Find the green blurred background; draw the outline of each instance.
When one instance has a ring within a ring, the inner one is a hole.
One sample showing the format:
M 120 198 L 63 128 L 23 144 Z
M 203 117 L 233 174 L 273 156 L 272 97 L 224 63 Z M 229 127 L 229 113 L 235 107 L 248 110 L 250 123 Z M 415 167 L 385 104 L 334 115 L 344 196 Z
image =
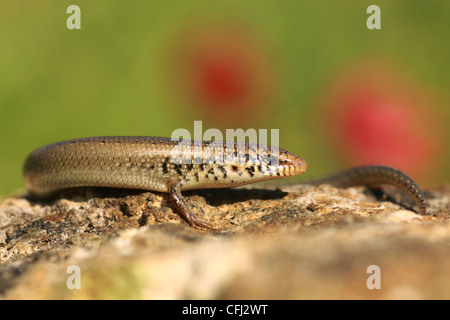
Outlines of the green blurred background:
M 106 135 L 136 135 L 169 136 L 177 128 L 193 129 L 193 120 L 203 120 L 203 128 L 257 128 L 280 129 L 280 146 L 305 158 L 310 166 L 305 176 L 316 176 L 370 160 L 370 150 L 381 149 L 373 160 L 396 164 L 429 187 L 449 181 L 449 95 L 450 79 L 449 60 L 450 2 L 445 0 L 421 1 L 208 1 L 204 0 L 166 1 L 83 0 L 71 1 L 52 0 L 30 1 L 2 0 L 0 6 L 0 193 L 4 196 L 23 188 L 22 165 L 28 153 L 45 144 L 71 138 Z M 355 122 L 364 123 L 374 118 L 364 111 L 375 87 L 378 101 L 386 101 L 380 124 L 394 118 L 392 127 L 406 126 L 402 134 L 389 133 L 389 125 L 382 135 L 365 125 L 359 127 Z M 368 30 L 366 7 L 375 3 L 381 7 L 381 30 Z M 66 8 L 73 3 L 81 8 L 81 30 L 68 30 Z M 381 144 L 373 147 L 368 141 L 350 142 L 346 135 L 362 136 L 361 131 L 378 138 Z M 348 120 L 347 106 L 364 106 L 357 118 Z M 388 150 L 396 150 L 395 140 L 407 148 L 400 153 L 410 156 L 392 155 Z M 389 115 L 399 101 L 407 119 L 400 113 Z M 352 151 L 367 147 L 369 151 Z

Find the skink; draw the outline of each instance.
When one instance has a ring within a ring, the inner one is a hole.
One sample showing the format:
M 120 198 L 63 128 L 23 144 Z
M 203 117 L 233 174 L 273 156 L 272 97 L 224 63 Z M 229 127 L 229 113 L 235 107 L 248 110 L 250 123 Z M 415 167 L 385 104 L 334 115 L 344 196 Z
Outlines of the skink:
M 173 140 L 169 138 L 151 137 L 94 137 L 69 140 L 47 145 L 32 152 L 26 160 L 24 168 L 25 184 L 31 195 L 43 198 L 67 188 L 82 187 L 105 187 L 143 189 L 168 193 L 175 208 L 192 226 L 202 229 L 214 229 L 210 224 L 197 216 L 181 195 L 181 190 L 211 188 L 222 188 L 239 186 L 256 182 L 299 175 L 306 170 L 307 164 L 303 159 L 285 150 L 251 143 L 240 144 L 236 142 L 224 143 L 222 147 L 210 147 L 215 145 L 209 141 Z M 331 183 L 341 186 L 387 184 L 393 185 L 407 192 L 415 200 L 421 214 L 426 214 L 426 204 L 424 196 L 417 184 L 408 176 L 400 170 L 385 166 L 366 166 L 348 170 L 326 179 Z M 174 153 L 175 148 L 179 148 L 182 141 L 184 148 Z

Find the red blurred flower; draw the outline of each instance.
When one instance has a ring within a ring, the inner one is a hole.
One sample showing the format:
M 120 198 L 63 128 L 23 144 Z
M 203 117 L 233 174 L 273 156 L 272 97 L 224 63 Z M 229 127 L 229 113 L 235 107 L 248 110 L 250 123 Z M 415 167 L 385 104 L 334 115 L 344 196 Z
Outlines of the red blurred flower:
M 275 77 L 265 48 L 247 28 L 238 25 L 218 24 L 192 28 L 184 32 L 175 53 L 175 67 L 172 71 L 177 78 L 179 93 L 199 112 L 216 123 L 220 122 L 229 126 L 252 125 L 257 118 L 268 113 L 264 110 L 271 102 L 273 95 Z
M 442 154 L 443 142 L 440 136 L 440 123 L 435 120 L 438 116 L 435 110 L 425 96 L 423 88 L 417 87 L 400 80 L 399 75 L 377 66 L 361 67 L 339 78 L 327 102 L 325 113 L 328 137 L 339 150 L 341 154 L 351 165 L 372 164 L 377 163 L 391 165 L 399 168 L 419 179 L 423 179 L 434 174 L 439 167 L 440 159 Z

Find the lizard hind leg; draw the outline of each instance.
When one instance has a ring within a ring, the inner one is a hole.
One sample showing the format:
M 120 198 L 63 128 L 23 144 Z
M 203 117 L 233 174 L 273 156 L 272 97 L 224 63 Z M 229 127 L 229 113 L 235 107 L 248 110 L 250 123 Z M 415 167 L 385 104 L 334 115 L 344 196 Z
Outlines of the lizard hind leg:
M 182 181 L 178 180 L 172 180 L 167 183 L 169 197 L 173 205 L 177 212 L 181 214 L 187 221 L 191 226 L 201 229 L 206 230 L 216 230 L 211 224 L 198 217 L 194 212 L 191 207 L 182 196 L 181 191 Z

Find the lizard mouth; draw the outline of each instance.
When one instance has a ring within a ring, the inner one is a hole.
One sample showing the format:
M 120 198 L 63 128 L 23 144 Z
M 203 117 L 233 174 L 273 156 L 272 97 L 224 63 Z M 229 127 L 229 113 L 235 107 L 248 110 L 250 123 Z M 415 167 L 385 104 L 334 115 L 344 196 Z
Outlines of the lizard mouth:
M 307 164 L 305 160 L 289 152 L 285 151 L 285 152 L 280 153 L 278 170 L 283 173 L 284 173 L 285 176 L 293 176 L 298 175 L 306 171 L 307 167 Z

